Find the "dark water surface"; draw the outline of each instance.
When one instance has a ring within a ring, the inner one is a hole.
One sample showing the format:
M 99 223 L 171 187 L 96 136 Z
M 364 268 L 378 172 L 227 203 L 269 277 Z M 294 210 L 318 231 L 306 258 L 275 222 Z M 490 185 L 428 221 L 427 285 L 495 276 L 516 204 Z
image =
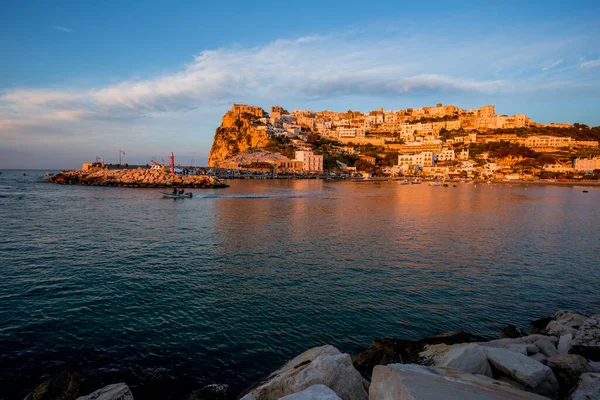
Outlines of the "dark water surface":
M 555 187 L 533 187 L 494 185 L 460 185 L 456 187 L 315 181 L 232 181 L 230 189 L 195 191 L 197 198 L 181 200 L 160 199 L 156 190 L 66 186 L 42 183 L 43 172 L 1 171 L 0 180 L 0 397 L 19 400 L 44 376 L 66 364 L 86 376 L 86 389 L 92 390 L 109 383 L 125 380 L 133 389 L 136 398 L 181 397 L 204 384 L 226 383 L 240 389 L 307 348 L 328 343 L 350 353 L 382 336 L 418 338 L 444 330 L 462 329 L 492 337 L 508 322 L 525 327 L 528 321 L 564 308 L 588 312 L 599 310 L 600 188 Z

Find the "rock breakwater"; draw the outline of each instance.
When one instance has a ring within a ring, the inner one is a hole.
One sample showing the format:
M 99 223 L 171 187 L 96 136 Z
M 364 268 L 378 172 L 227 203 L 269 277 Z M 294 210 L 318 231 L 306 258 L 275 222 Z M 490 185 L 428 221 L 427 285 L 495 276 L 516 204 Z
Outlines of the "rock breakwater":
M 224 188 L 229 186 L 216 177 L 204 175 L 180 175 L 158 170 L 143 169 L 129 170 L 122 169 L 116 170 L 111 170 L 103 168 L 94 168 L 96 169 L 85 170 L 65 171 L 45 179 L 46 182 L 69 185 L 109 186 L 120 187 L 147 188 L 167 188 L 171 187 L 190 188 Z

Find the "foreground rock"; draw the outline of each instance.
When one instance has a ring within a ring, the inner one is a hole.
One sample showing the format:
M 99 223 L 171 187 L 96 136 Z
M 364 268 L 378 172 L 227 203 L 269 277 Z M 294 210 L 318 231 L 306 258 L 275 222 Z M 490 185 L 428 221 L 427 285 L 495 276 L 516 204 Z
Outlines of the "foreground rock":
M 574 386 L 576 386 L 582 374 L 592 372 L 592 369 L 586 359 L 578 355 L 570 354 L 562 354 L 548 359 L 546 365 L 551 368 L 560 385 L 560 392 L 563 396 L 568 394 Z
M 575 334 L 571 344 L 570 353 L 578 354 L 588 359 L 595 361 L 600 361 L 600 314 L 597 314 L 585 320 Z
M 80 397 L 76 400 L 133 400 L 133 396 L 128 386 L 124 383 L 119 383 L 115 384 L 112 384 L 102 388 L 88 395 Z
M 507 376 L 525 386 L 527 390 L 536 393 L 549 396 L 555 395 L 559 385 L 551 369 L 537 361 L 521 354 L 500 348 L 484 347 L 485 352 L 491 365 Z
M 373 368 L 377 365 L 385 365 L 395 363 L 418 363 L 423 360 L 419 353 L 424 351 L 425 346 L 442 344 L 451 345 L 462 343 L 482 342 L 487 340 L 486 338 L 460 331 L 452 331 L 443 333 L 419 340 L 413 340 L 395 339 L 387 338 L 375 340 L 369 348 L 353 356 L 352 360 L 355 367 L 366 379 L 370 379 Z
M 438 367 L 451 368 L 459 370 L 467 373 L 487 376 L 492 378 L 492 369 L 488 361 L 487 356 L 479 344 L 459 344 L 451 346 L 441 344 L 439 345 L 430 345 L 426 346 L 424 351 L 419 354 L 427 361 L 427 365 Z
M 302 391 L 314 385 L 320 384 L 329 387 L 343 400 L 366 400 L 368 396 L 362 377 L 353 366 L 350 356 L 342 353 L 335 347 L 328 345 L 311 349 L 301 354 L 270 375 L 242 398 L 246 400 L 273 400 Z
M 596 373 L 587 373 L 582 375 L 579 382 L 577 387 L 574 391 L 569 398 L 569 400 L 600 400 L 600 374 Z
M 203 188 L 222 188 L 229 186 L 215 177 L 203 175 L 178 175 L 159 170 L 142 169 L 132 170 L 112 170 L 101 168 L 95 168 L 88 170 L 66 171 L 45 179 L 46 182 L 69 185 L 107 186 L 149 188 L 166 188 L 170 187 Z
M 279 400 L 341 400 L 333 390 L 328 387 L 324 385 L 314 385 L 302 391 L 289 395 L 283 397 Z
M 66 370 L 63 370 L 43 382 L 36 387 L 35 390 L 25 397 L 25 400 L 53 400 L 57 399 L 64 400 L 71 400 L 76 399 L 79 393 L 81 384 L 83 380 L 80 375 L 71 373 Z
M 517 390 L 509 385 L 489 378 L 468 374 L 454 369 L 440 368 L 432 368 L 411 364 L 390 364 L 386 366 L 375 366 L 369 393 L 369 400 L 385 399 L 390 400 L 422 400 L 455 399 L 467 400 L 484 399 L 490 399 L 494 400 L 509 399 L 515 400 L 520 399 L 542 400 L 544 398 L 535 394 Z

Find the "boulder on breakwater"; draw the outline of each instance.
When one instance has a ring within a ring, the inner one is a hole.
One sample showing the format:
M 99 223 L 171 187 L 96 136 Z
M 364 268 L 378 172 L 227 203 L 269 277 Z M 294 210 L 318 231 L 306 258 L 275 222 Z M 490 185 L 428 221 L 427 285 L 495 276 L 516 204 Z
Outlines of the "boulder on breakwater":
M 122 187 L 147 188 L 167 188 L 171 187 L 190 188 L 224 188 L 229 186 L 216 177 L 204 175 L 179 175 L 158 170 L 145 169 L 129 170 L 111 170 L 103 168 L 96 168 L 87 170 L 65 171 L 45 179 L 46 182 L 69 185 L 107 186 Z

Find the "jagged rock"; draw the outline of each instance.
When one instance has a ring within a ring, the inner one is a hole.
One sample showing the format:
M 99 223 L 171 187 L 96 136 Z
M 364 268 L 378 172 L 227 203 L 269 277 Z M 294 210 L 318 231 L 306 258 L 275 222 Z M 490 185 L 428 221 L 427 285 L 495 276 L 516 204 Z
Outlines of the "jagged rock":
M 70 373 L 69 371 L 65 369 L 52 376 L 40 384 L 29 394 L 25 398 L 25 400 L 72 400 L 77 398 L 83 379 L 79 374 Z
M 441 344 L 452 345 L 461 343 L 484 342 L 488 339 L 483 337 L 459 331 L 449 331 L 420 340 L 411 340 L 384 338 L 375 340 L 369 348 L 359 353 L 352 356 L 352 360 L 355 367 L 366 379 L 370 379 L 373 368 L 377 365 L 385 365 L 393 363 L 416 363 L 420 361 L 420 354 L 426 345 L 432 345 Z
M 525 350 L 526 348 L 527 355 L 531 355 L 539 353 L 539 348 L 533 344 L 526 344 Z
M 500 339 L 507 338 L 516 338 L 526 336 L 526 334 L 520 329 L 514 325 L 509 325 L 502 329 L 500 333 Z
M 596 314 L 589 318 L 584 322 L 576 333 L 571 343 L 570 353 L 578 354 L 588 359 L 595 361 L 600 361 L 600 314 Z
M 369 393 L 369 400 L 383 399 L 388 400 L 416 400 L 459 399 L 464 400 L 487 399 L 497 400 L 506 399 L 516 400 L 521 399 L 541 400 L 545 398 L 538 395 L 518 390 L 507 384 L 482 376 L 476 376 L 452 369 L 446 368 L 432 368 L 411 364 L 390 364 L 386 366 L 379 365 L 374 368 L 371 386 Z
M 582 375 L 574 392 L 570 395 L 569 400 L 600 400 L 600 374 L 596 373 L 587 373 Z
M 299 392 L 282 397 L 280 400 L 341 400 L 339 396 L 335 392 L 325 385 L 320 384 L 318 385 L 313 385 L 306 389 Z
M 533 343 L 539 350 L 540 352 L 548 357 L 552 357 L 556 356 L 560 354 L 558 351 L 550 341 L 545 339 L 540 339 Z
M 573 334 L 569 333 L 560 337 L 559 342 L 557 348 L 560 354 L 566 354 L 569 352 L 571 345 L 573 337 Z
M 250 390 L 244 399 L 269 400 L 275 400 L 287 395 L 299 392 L 313 385 L 322 384 L 327 386 L 331 389 L 341 398 L 345 400 L 366 400 L 368 396 L 361 376 L 353 366 L 350 356 L 342 353 L 335 347 L 327 345 L 311 349 L 299 355 L 271 374 L 263 381 Z
M 561 310 L 554 314 L 554 319 L 557 323 L 561 325 L 568 326 L 577 330 L 588 318 L 587 316 L 581 314 L 575 313 L 569 311 Z
M 119 383 L 106 386 L 88 395 L 80 397 L 76 400 L 133 400 L 133 396 L 128 386 L 124 383 Z
M 447 346 L 446 351 L 436 356 L 431 359 L 431 364 L 437 367 L 443 367 L 456 369 L 467 373 L 483 375 L 492 377 L 492 370 L 486 355 L 480 346 L 476 344 L 459 344 L 451 346 L 441 345 L 432 345 L 435 346 Z M 427 350 L 419 354 L 422 356 L 426 355 Z
M 532 330 L 534 322 L 536 325 L 536 333 L 540 333 L 553 336 L 559 337 L 570 333 L 573 334 L 578 330 L 581 325 L 587 318 L 586 316 L 568 311 L 562 310 L 555 313 L 553 317 L 547 319 L 543 319 L 532 322 Z M 545 326 L 541 325 L 546 322 Z
M 557 356 L 549 358 L 547 361 L 547 366 L 551 368 L 560 385 L 560 393 L 564 395 L 568 394 L 577 383 L 581 375 L 588 372 L 592 372 L 592 369 L 585 358 L 578 355 L 570 354 L 562 354 Z
M 529 391 L 544 395 L 553 395 L 558 388 L 558 383 L 551 369 L 535 360 L 526 356 L 500 348 L 484 347 L 485 352 L 491 365 L 503 373 L 526 386 Z

